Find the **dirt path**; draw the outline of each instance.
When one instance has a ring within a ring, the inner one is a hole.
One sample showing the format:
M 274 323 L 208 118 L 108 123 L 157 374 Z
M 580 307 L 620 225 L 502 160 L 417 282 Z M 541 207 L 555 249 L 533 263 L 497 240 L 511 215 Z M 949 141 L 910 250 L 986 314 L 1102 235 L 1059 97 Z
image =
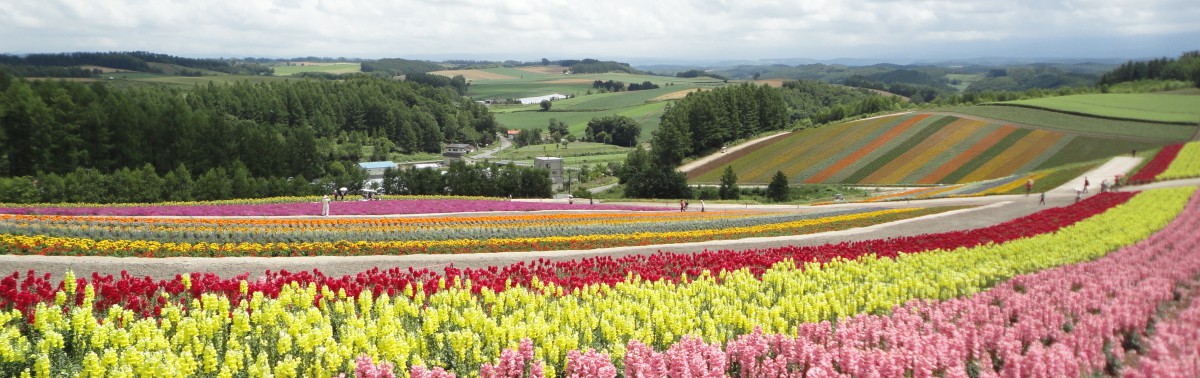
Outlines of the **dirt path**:
M 591 256 L 619 256 L 667 251 L 682 253 L 693 253 L 708 250 L 739 250 L 777 247 L 791 245 L 816 245 L 834 242 L 856 241 L 972 229 L 994 225 L 1051 207 L 1068 205 L 1074 202 L 1074 187 L 1065 185 L 1047 192 L 1047 205 L 1038 205 L 1037 196 L 1012 195 L 869 203 L 852 203 L 818 206 L 706 204 L 707 211 L 749 209 L 805 213 L 826 212 L 840 209 L 951 206 L 973 205 L 977 207 L 848 230 L 805 235 L 724 240 L 693 243 L 612 248 L 589 250 L 516 252 L 454 255 L 344 256 L 270 258 L 237 257 L 233 258 L 143 258 L 28 256 L 0 255 L 0 274 L 30 270 L 50 273 L 57 278 L 69 269 L 81 275 L 93 272 L 118 275 L 123 270 L 132 275 L 166 279 L 182 273 L 209 272 L 225 277 L 247 274 L 253 279 L 268 270 L 309 271 L 317 269 L 327 274 L 339 276 L 353 274 L 373 268 L 424 268 L 439 269 L 450 264 L 460 268 L 480 268 L 539 259 L 562 261 Z M 1097 177 L 1136 166 L 1135 158 L 1116 158 L 1087 174 Z M 1135 190 L 1165 187 L 1200 186 L 1200 178 L 1157 183 L 1122 189 Z M 1098 193 L 1098 182 L 1091 194 Z M 659 204 L 631 203 L 644 206 Z M 699 211 L 694 203 L 691 211 Z

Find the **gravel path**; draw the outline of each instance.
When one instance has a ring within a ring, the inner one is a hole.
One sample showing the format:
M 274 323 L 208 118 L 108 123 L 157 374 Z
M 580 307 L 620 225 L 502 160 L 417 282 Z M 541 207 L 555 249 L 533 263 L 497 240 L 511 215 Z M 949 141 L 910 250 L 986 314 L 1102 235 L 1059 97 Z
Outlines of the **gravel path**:
M 620 256 L 661 251 L 692 253 L 708 250 L 753 249 L 795 245 L 816 245 L 825 243 L 885 238 L 970 229 L 993 225 L 1050 207 L 1068 205 L 1074 202 L 1073 186 L 1065 185 L 1047 193 L 1047 205 L 1038 205 L 1037 196 L 1013 195 L 875 203 L 852 203 L 820 206 L 742 205 L 709 204 L 705 207 L 710 211 L 726 209 L 751 209 L 811 213 L 863 207 L 883 207 L 887 208 L 973 205 L 977 207 L 854 229 L 807 235 L 726 240 L 694 243 L 581 250 L 492 253 L 488 254 L 325 257 L 254 258 L 250 257 L 215 258 L 145 258 L 26 256 L 0 255 L 0 274 L 28 270 L 50 273 L 57 278 L 69 269 L 81 275 L 95 272 L 114 275 L 126 270 L 131 275 L 166 279 L 181 273 L 210 272 L 225 277 L 248 274 L 253 278 L 268 270 L 306 271 L 316 269 L 330 275 L 352 274 L 373 268 L 440 268 L 451 264 L 460 268 L 476 268 L 541 259 L 561 261 L 590 256 Z M 1087 174 L 1091 177 L 1112 176 L 1113 172 L 1137 164 L 1130 158 L 1117 158 Z M 1129 190 L 1175 186 L 1200 186 L 1200 178 L 1160 183 L 1123 189 Z M 1095 186 L 1091 196 L 1098 192 L 1098 181 L 1092 180 Z M 689 211 L 698 211 L 697 205 Z

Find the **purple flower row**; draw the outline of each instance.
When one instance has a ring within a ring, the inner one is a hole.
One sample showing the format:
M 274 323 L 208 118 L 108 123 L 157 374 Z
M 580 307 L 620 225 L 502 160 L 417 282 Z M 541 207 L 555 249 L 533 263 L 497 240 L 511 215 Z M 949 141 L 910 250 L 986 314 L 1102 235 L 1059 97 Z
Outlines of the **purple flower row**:
M 476 212 L 509 211 L 583 210 L 663 210 L 659 208 L 579 203 L 569 204 L 553 202 L 539 202 L 480 200 L 413 199 L 408 200 L 352 201 L 335 201 L 330 204 L 331 215 L 389 215 Z M 245 204 L 183 206 L 179 205 L 114 207 L 16 207 L 0 208 L 0 213 L 20 214 L 128 216 L 320 216 L 322 204 L 318 202 L 301 202 L 299 203 Z

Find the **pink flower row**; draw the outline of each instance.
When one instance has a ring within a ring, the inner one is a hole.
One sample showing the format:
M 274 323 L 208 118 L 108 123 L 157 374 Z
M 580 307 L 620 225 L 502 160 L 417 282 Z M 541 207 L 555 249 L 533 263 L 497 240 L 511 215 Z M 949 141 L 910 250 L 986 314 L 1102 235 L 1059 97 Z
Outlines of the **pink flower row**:
M 574 204 L 492 200 L 446 199 L 412 199 L 407 200 L 357 201 L 331 202 L 331 215 L 384 215 L 509 211 L 569 210 L 663 210 L 659 208 L 578 203 Z M 296 203 L 240 204 L 183 206 L 178 205 L 111 207 L 0 207 L 0 213 L 19 214 L 130 216 L 316 216 L 321 214 L 322 203 L 318 202 L 301 202 Z
M 860 315 L 838 321 L 800 324 L 796 335 L 768 335 L 758 331 L 729 341 L 724 347 L 687 336 L 662 353 L 631 340 L 623 361 L 625 377 L 720 377 L 728 375 L 744 377 L 841 376 L 865 377 L 930 376 L 963 377 L 1074 377 L 1097 372 L 1121 374 L 1127 352 L 1144 350 L 1147 331 L 1162 305 L 1183 297 L 1176 289 L 1182 284 L 1195 284 L 1200 267 L 1200 203 L 1200 196 L 1195 196 L 1178 219 L 1152 237 L 1092 262 L 1076 264 L 1016 277 L 989 290 L 970 297 L 946 301 L 916 301 L 894 308 L 891 315 Z M 1196 356 L 1200 330 L 1200 303 L 1173 321 L 1162 325 L 1153 339 L 1146 365 L 1135 376 L 1197 376 Z M 617 369 L 604 353 L 573 351 L 566 367 L 567 376 L 615 376 Z M 529 367 L 514 356 L 503 357 L 500 365 L 524 371 Z
M 1148 354 L 1139 359 L 1139 368 L 1134 371 L 1125 372 L 1126 377 L 1138 378 L 1143 377 L 1149 378 L 1156 377 L 1200 377 L 1200 287 L 1195 287 L 1190 294 L 1191 304 L 1179 314 L 1176 318 L 1156 324 L 1154 336 L 1150 342 Z

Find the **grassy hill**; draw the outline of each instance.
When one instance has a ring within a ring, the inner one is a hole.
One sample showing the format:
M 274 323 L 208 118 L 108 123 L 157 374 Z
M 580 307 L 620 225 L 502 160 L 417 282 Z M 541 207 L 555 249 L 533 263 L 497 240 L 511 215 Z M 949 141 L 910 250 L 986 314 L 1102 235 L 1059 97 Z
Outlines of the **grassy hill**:
M 912 113 L 857 121 L 791 133 L 755 147 L 733 153 L 687 173 L 691 183 L 717 183 L 725 165 L 731 165 L 743 184 L 766 184 L 777 169 L 784 172 L 793 184 L 812 183 L 891 185 L 899 184 L 916 185 L 951 184 L 987 180 L 1126 153 L 1134 149 L 1144 150 L 1159 147 L 1167 142 L 1139 141 L 1095 133 L 1090 135 L 1018 126 L 1002 121 L 935 113 Z
M 361 63 L 323 63 L 301 62 L 289 62 L 289 65 L 278 65 L 272 67 L 276 76 L 289 76 L 305 72 L 320 72 L 324 73 L 337 74 L 361 72 Z
M 1088 116 L 1121 120 L 1131 120 L 1151 122 L 1195 125 L 1200 123 L 1200 96 L 1143 93 L 1141 94 L 1089 94 L 1053 97 L 997 103 L 993 105 L 1020 106 Z
M 1181 125 L 1152 122 L 1108 119 L 1041 109 L 1013 106 L 971 106 L 963 107 L 944 108 L 945 111 L 1007 121 L 1012 123 L 1073 133 L 1115 137 L 1165 143 L 1191 140 L 1197 131 L 1196 125 Z
M 554 100 L 550 112 L 542 111 L 538 104 L 520 105 L 494 105 L 490 107 L 498 122 L 508 129 L 519 129 L 546 128 L 551 117 L 567 123 L 572 134 L 582 135 L 588 121 L 594 118 L 610 115 L 623 115 L 632 118 L 642 126 L 642 139 L 646 140 L 658 127 L 661 116 L 672 94 L 684 91 L 715 87 L 726 84 L 709 78 L 681 78 L 623 73 L 581 74 L 564 75 L 559 67 L 522 67 L 518 68 L 501 68 L 437 71 L 432 73 L 448 76 L 462 75 L 472 81 L 467 95 L 475 100 L 512 99 L 558 94 L 574 96 L 568 99 Z M 602 93 L 591 86 L 595 80 L 607 81 L 622 81 L 626 84 L 648 82 L 661 86 L 657 89 Z

